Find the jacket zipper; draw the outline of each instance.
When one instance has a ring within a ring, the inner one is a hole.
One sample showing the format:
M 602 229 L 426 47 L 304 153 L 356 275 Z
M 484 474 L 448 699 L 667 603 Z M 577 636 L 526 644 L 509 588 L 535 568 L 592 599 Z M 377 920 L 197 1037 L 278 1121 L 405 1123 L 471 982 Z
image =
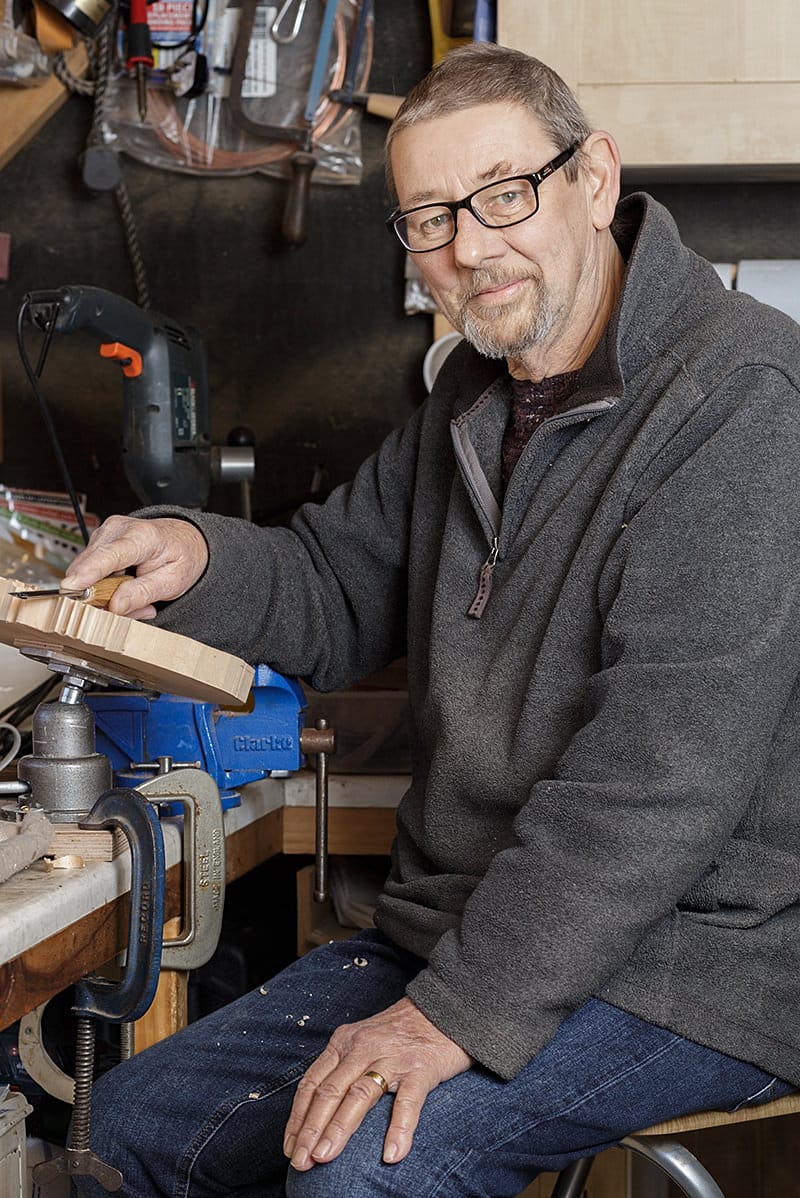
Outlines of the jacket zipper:
M 499 548 L 499 539 L 496 534 L 492 540 L 490 552 L 488 557 L 481 567 L 477 592 L 467 614 L 471 618 L 480 619 L 488 603 L 491 593 L 494 566 L 497 560 Z
M 492 535 L 489 555 L 480 570 L 477 592 L 466 614 L 473 619 L 481 619 L 491 595 L 494 568 L 499 554 L 499 530 Z M 593 415 L 614 406 L 613 401 L 603 400 L 576 408 L 549 418 L 539 426 L 534 435 L 540 437 L 561 426 L 576 423 L 580 420 L 588 421 Z M 487 518 L 497 528 L 497 522 L 492 519 L 478 487 L 472 485 L 479 503 Z M 471 472 L 463 451 L 459 452 L 460 444 L 458 438 L 454 438 L 457 456 L 461 457 L 466 478 L 470 478 Z

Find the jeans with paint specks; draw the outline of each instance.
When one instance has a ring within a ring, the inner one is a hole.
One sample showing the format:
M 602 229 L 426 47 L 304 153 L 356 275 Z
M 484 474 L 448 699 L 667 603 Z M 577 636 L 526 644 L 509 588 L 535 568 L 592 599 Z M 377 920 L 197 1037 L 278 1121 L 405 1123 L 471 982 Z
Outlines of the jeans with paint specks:
M 551 1041 L 513 1080 L 505 1082 L 477 1066 L 438 1087 L 427 1099 L 410 1156 L 395 1165 L 382 1164 L 381 1153 L 393 1101 L 391 1094 L 378 1101 L 339 1158 L 302 1174 L 289 1169 L 280 1145 L 297 1081 L 339 1024 L 367 1017 L 397 1001 L 423 963 L 373 930 L 349 940 L 322 945 L 260 988 L 108 1072 L 95 1085 L 91 1137 L 94 1152 L 124 1172 L 123 1198 L 210 1198 L 221 1195 L 254 1198 L 497 1198 L 516 1195 L 542 1170 L 558 1170 L 574 1158 L 599 1152 L 634 1130 L 690 1110 L 734 1107 L 777 1097 L 793 1088 L 755 1067 L 696 1044 L 592 998 L 563 1023 Z M 75 1179 L 82 1195 L 100 1198 L 105 1192 L 90 1180 Z

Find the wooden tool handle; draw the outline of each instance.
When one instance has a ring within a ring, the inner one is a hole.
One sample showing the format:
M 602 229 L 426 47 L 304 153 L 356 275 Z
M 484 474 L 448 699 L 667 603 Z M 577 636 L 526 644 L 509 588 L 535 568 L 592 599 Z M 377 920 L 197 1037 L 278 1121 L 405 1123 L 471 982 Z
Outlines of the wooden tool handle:
M 377 93 L 369 93 L 367 97 L 366 112 L 392 121 L 405 97 L 396 95 Z
M 308 233 L 309 213 L 309 198 L 310 179 L 316 160 L 312 153 L 298 149 L 291 158 L 292 174 L 283 216 L 282 231 L 284 239 L 289 245 L 300 246 L 305 242 Z
M 123 574 L 102 579 L 88 588 L 89 593 L 84 601 L 88 605 L 100 608 L 105 608 L 120 585 L 131 576 Z M 69 581 L 67 578 L 63 585 L 65 589 L 69 589 Z

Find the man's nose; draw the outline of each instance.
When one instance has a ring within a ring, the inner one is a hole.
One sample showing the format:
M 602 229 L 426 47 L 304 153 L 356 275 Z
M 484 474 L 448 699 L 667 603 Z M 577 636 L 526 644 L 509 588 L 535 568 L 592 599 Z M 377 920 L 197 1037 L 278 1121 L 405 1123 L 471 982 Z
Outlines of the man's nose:
M 502 229 L 486 227 L 465 207 L 458 211 L 456 218 L 456 235 L 453 242 L 453 251 L 457 264 L 473 268 L 485 260 L 499 257 L 505 252 L 506 246 Z

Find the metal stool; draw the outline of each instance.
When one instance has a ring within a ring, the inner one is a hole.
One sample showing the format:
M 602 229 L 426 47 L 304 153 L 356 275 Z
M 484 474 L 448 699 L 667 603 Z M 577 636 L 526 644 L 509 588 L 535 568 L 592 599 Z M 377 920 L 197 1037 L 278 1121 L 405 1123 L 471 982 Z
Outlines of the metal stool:
M 800 1112 L 800 1093 L 794 1093 L 761 1105 L 746 1108 L 733 1113 L 714 1111 L 701 1112 L 666 1121 L 626 1137 L 620 1142 L 620 1146 L 643 1157 L 661 1169 L 681 1190 L 689 1198 L 724 1198 L 723 1192 L 705 1168 L 675 1137 L 680 1134 L 714 1126 L 724 1126 Z M 550 1198 L 581 1198 L 593 1158 L 582 1158 L 560 1172 Z

